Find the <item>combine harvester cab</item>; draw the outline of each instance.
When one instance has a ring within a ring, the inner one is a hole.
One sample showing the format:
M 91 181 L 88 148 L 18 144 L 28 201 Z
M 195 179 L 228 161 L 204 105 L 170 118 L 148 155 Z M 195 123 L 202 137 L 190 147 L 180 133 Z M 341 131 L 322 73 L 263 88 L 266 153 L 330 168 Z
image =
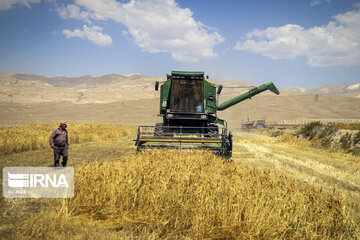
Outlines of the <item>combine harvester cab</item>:
M 213 152 L 229 158 L 232 154 L 232 133 L 228 130 L 226 121 L 217 117 L 217 111 L 221 111 L 262 92 L 266 90 L 279 94 L 278 90 L 272 82 L 267 83 L 253 88 L 246 92 L 223 103 L 218 105 L 216 100 L 222 89 L 222 85 L 218 86 L 207 81 L 208 77 L 205 80 L 204 72 L 196 72 L 172 71 L 171 75 L 167 75 L 167 80 L 160 85 L 159 81 L 155 83 L 155 88 L 156 92 L 160 88 L 160 115 L 163 119 L 163 123 L 158 123 L 154 126 L 139 126 L 136 140 L 137 151 L 142 151 L 149 148 L 202 149 L 207 149 Z

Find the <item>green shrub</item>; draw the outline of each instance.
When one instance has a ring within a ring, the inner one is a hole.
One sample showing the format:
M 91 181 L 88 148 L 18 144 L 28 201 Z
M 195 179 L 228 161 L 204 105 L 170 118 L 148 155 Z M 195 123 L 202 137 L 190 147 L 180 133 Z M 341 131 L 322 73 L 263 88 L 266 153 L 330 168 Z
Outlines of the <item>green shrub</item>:
M 325 149 L 327 149 L 331 147 L 331 139 L 329 138 L 325 138 L 321 140 L 321 147 Z
M 320 121 L 314 121 L 304 125 L 297 134 L 298 136 L 301 135 L 302 135 L 307 138 L 312 139 L 314 138 L 323 125 Z
M 359 133 L 358 131 L 354 137 L 354 145 L 360 142 L 360 130 Z
M 325 125 L 322 130 L 318 137 L 318 138 L 323 139 L 321 138 L 326 138 L 333 134 L 333 133 L 337 132 L 338 128 L 336 125 L 332 124 Z
M 360 156 L 360 147 L 356 147 L 358 148 L 354 148 L 352 151 L 352 154 L 356 156 Z
M 349 151 L 349 150 L 351 146 L 351 134 L 347 133 L 343 136 L 342 136 L 340 140 L 341 146 L 345 151 Z

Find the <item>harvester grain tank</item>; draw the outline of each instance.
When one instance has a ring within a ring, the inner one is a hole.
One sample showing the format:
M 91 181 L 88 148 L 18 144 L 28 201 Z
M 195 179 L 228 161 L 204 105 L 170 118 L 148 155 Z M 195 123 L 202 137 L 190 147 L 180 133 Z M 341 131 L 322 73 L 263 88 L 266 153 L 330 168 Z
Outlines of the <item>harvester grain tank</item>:
M 264 91 L 269 90 L 276 94 L 280 94 L 278 90 L 272 82 L 269 82 L 254 88 L 221 104 L 217 104 L 217 97 L 221 92 L 223 87 L 210 83 L 207 76 L 205 78 L 204 72 L 172 71 L 171 75 L 167 75 L 166 81 L 161 84 L 158 82 L 155 83 L 155 90 L 160 90 L 160 95 L 159 116 L 163 118 L 162 122 L 158 123 L 154 126 L 139 126 L 136 141 L 137 150 L 141 151 L 147 148 L 179 148 L 184 149 L 195 148 L 208 149 L 221 155 L 227 157 L 231 157 L 232 153 L 232 133 L 228 130 L 226 121 L 217 117 L 217 112 L 222 111 L 236 104 L 252 97 Z

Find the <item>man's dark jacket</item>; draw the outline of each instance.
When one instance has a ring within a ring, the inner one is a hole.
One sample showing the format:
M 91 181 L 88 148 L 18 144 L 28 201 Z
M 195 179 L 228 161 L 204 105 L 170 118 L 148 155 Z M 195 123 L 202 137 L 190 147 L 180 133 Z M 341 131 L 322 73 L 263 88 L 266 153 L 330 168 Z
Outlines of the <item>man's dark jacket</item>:
M 51 134 L 49 139 L 49 143 L 50 145 L 54 144 L 56 146 L 62 147 L 70 145 L 68 143 L 68 134 L 66 130 L 63 131 L 63 130 L 59 128 L 55 128 Z

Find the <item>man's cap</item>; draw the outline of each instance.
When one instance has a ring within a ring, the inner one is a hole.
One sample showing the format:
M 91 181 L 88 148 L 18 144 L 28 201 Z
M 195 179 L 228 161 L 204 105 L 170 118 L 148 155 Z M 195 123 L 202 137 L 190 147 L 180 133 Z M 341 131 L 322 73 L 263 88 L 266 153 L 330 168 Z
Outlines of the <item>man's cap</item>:
M 67 125 L 66 121 L 62 121 L 61 120 L 60 125 L 66 125 L 67 127 Z

